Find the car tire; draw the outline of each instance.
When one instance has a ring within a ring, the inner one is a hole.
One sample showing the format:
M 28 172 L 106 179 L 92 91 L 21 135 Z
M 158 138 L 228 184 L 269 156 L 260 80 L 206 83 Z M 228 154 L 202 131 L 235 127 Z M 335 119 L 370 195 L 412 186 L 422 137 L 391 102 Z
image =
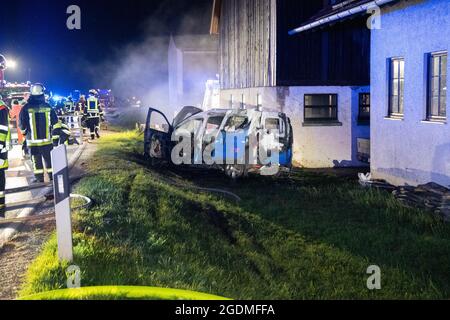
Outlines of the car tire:
M 245 174 L 245 165 L 226 165 L 225 168 L 225 174 L 229 177 L 234 180 L 236 180 L 243 177 Z

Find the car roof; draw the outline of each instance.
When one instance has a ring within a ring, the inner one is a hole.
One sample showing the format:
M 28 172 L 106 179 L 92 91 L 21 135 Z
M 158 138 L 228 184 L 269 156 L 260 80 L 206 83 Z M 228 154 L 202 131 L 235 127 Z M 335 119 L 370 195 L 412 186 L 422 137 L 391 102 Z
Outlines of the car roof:
M 269 110 L 265 111 L 261 111 L 254 109 L 235 109 L 218 108 L 212 109 L 206 111 L 195 113 L 185 118 L 181 121 L 176 124 L 180 125 L 191 119 L 195 119 L 204 118 L 215 116 L 225 116 L 229 113 L 234 113 L 237 115 L 242 115 L 242 116 L 246 115 L 251 117 L 253 113 L 257 113 L 266 114 L 272 116 L 278 115 L 281 113 L 275 111 Z

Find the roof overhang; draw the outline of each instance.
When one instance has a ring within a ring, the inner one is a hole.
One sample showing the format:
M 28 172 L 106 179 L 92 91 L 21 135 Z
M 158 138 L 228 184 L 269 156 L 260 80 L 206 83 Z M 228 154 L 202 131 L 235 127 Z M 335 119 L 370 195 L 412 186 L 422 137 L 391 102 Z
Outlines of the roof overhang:
M 354 1 L 347 1 L 340 5 L 336 6 L 331 10 L 319 17 L 295 29 L 289 31 L 289 35 L 293 35 L 309 30 L 343 20 L 359 14 L 371 13 L 372 9 L 379 7 L 398 1 L 399 0 L 366 0 L 358 1 L 352 0 Z
M 220 30 L 220 18 L 221 12 L 222 0 L 214 0 L 213 4 L 211 21 L 210 32 L 211 35 L 218 35 Z

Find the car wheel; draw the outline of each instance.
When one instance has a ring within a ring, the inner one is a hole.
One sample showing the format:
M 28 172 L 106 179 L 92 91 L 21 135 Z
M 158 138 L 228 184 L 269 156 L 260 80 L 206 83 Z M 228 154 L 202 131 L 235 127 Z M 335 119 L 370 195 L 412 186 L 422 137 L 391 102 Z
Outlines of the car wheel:
M 236 179 L 238 179 L 244 176 L 245 172 L 245 166 L 243 165 L 226 165 L 225 170 L 226 175 L 231 178 L 235 180 Z

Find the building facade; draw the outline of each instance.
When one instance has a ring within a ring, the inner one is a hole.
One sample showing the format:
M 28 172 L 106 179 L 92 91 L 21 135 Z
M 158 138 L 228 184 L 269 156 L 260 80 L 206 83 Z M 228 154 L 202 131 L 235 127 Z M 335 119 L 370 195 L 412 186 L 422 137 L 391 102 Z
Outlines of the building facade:
M 396 185 L 410 184 L 414 185 L 433 182 L 450 187 L 450 130 L 448 102 L 448 76 L 450 69 L 447 60 L 447 54 L 450 47 L 450 4 L 448 0 L 398 1 L 392 6 L 381 7 L 381 29 L 372 31 L 371 50 L 371 94 L 373 107 L 371 117 L 371 170 L 374 177 L 387 180 Z
M 206 87 L 208 80 L 216 80 L 218 72 L 218 40 L 216 36 L 206 35 L 185 35 L 183 36 L 173 36 L 170 38 L 168 55 L 169 93 L 169 101 L 171 110 L 179 110 L 184 106 L 202 106 Z
M 219 53 L 220 97 L 221 107 L 244 108 L 258 107 L 267 110 L 285 112 L 291 119 L 294 132 L 294 160 L 301 166 L 314 168 L 323 167 L 364 166 L 358 153 L 358 141 L 368 141 L 370 134 L 369 120 L 370 112 L 369 64 L 370 60 L 370 32 L 366 25 L 366 17 L 360 17 L 314 31 L 290 36 L 289 31 L 300 24 L 312 21 L 315 17 L 333 9 L 336 1 L 313 0 L 309 1 L 283 0 L 215 0 L 211 30 L 219 33 Z

